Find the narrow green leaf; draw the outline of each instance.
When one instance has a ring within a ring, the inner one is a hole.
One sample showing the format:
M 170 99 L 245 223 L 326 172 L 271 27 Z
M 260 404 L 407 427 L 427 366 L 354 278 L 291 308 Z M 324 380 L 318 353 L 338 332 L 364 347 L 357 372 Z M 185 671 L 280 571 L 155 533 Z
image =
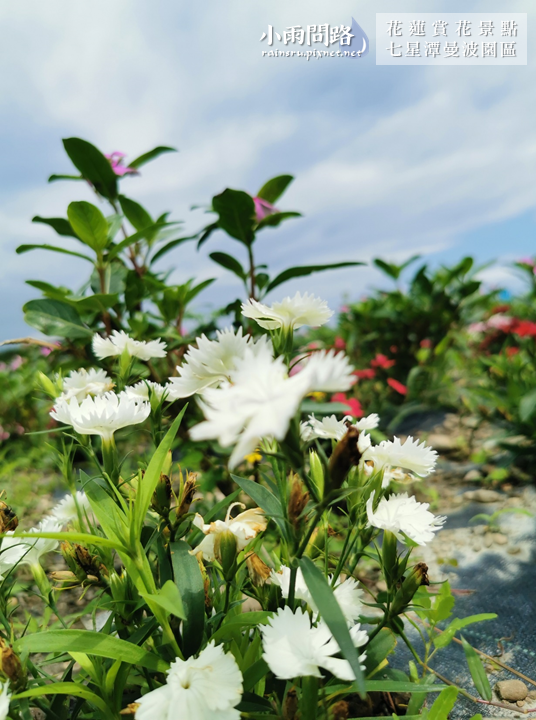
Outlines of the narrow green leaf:
M 56 233 L 62 236 L 75 237 L 73 238 L 79 239 L 73 230 L 68 220 L 64 218 L 46 218 L 39 216 L 35 216 L 31 219 L 33 223 L 40 223 L 48 225 L 54 229 Z
M 25 315 L 25 322 L 41 331 L 46 335 L 66 337 L 73 339 L 82 338 L 90 338 L 93 334 L 92 330 L 85 326 L 76 310 L 69 304 L 63 301 L 48 299 L 29 300 L 23 307 Z
M 279 499 L 269 491 L 266 487 L 248 479 L 242 478 L 232 474 L 231 477 L 242 489 L 265 513 L 270 518 L 277 524 L 283 537 L 287 538 L 287 531 L 283 509 Z
M 152 150 L 145 153 L 133 160 L 128 163 L 129 167 L 137 169 L 148 162 L 151 161 L 159 156 L 164 153 L 173 152 L 178 152 L 175 148 L 163 146 L 158 146 Z
M 365 680 L 365 688 L 367 693 L 376 692 L 392 692 L 411 693 L 415 692 L 424 693 L 438 693 L 449 686 L 439 683 L 432 686 L 424 685 L 421 686 L 409 681 L 401 681 L 386 679 L 384 680 Z M 350 684 L 337 684 L 326 686 L 326 691 L 330 697 L 339 694 L 346 694 L 358 691 L 356 683 Z
M 173 615 L 184 620 L 186 616 L 182 601 L 181 595 L 177 586 L 172 580 L 168 580 L 156 594 L 152 594 L 140 592 L 140 594 L 144 599 L 149 600 L 156 604 L 160 607 L 165 610 L 168 615 Z
M 105 701 L 82 684 L 71 682 L 58 682 L 50 684 L 42 685 L 13 695 L 11 700 L 18 700 L 28 698 L 40 697 L 50 695 L 66 695 L 81 698 L 87 701 L 103 712 L 107 718 L 113 718 L 115 717 Z
M 520 419 L 525 422 L 531 419 L 536 411 L 536 389 L 527 394 L 521 399 L 519 407 L 519 411 Z
M 92 510 L 108 538 L 118 547 L 128 542 L 128 528 L 125 514 L 119 506 L 103 487 L 95 481 L 90 479 L 85 473 L 81 472 L 81 477 L 82 485 L 91 506 Z
M 162 469 L 168 453 L 171 449 L 174 440 L 187 407 L 186 404 L 175 420 L 153 455 L 145 473 L 139 488 L 135 504 L 135 514 L 137 531 L 137 535 L 139 536 L 145 517 L 150 505 L 153 494 L 161 475 Z
M 202 642 L 205 624 L 205 598 L 204 583 L 198 561 L 190 552 L 190 546 L 183 540 L 170 544 L 171 559 L 175 581 L 179 588 L 184 608 L 185 620 L 183 627 L 183 650 L 186 658 L 198 652 Z
M 300 566 L 307 586 L 322 618 L 328 626 L 338 644 L 342 654 L 349 663 L 356 677 L 356 684 L 359 693 L 363 698 L 366 692 L 364 676 L 359 659 L 359 654 L 352 641 L 345 618 L 341 609 L 326 578 L 317 566 L 307 556 L 300 559 Z
M 483 664 L 480 658 L 473 647 L 468 643 L 462 635 L 460 637 L 470 672 L 476 688 L 480 696 L 485 700 L 490 701 L 492 698 L 492 692 L 488 677 Z
M 257 193 L 257 197 L 261 198 L 272 204 L 274 204 L 283 194 L 295 178 L 291 175 L 281 175 L 270 179 L 265 183 Z
M 493 613 L 483 613 L 481 614 L 474 615 L 461 619 L 454 619 L 440 635 L 435 636 L 433 641 L 435 646 L 439 648 L 447 646 L 452 641 L 457 631 L 471 624 L 487 620 L 497 619 L 497 615 Z
M 93 264 L 94 260 L 90 257 L 86 255 L 80 253 L 55 246 L 50 245 L 46 244 L 23 244 L 16 248 L 16 254 L 22 254 L 35 249 L 39 249 L 51 251 L 60 253 L 70 255 L 81 258 L 86 260 Z
M 212 204 L 214 211 L 218 213 L 219 217 L 218 226 L 232 237 L 249 246 L 253 241 L 255 236 L 254 232 L 255 220 L 255 206 L 252 198 L 248 193 L 228 188 L 218 195 L 213 198 Z
M 170 241 L 160 248 L 152 257 L 150 262 L 151 264 L 155 262 L 177 246 L 183 243 L 188 241 L 197 239 L 198 235 L 187 236 L 175 239 Z
M 344 262 L 338 263 L 320 265 L 300 266 L 289 268 L 278 275 L 272 280 L 268 286 L 267 291 L 271 290 L 283 283 L 293 278 L 298 277 L 306 276 L 316 272 L 335 269 L 364 265 L 362 262 Z
M 441 692 L 434 702 L 429 711 L 428 720 L 448 720 L 448 716 L 455 704 L 458 694 L 458 687 L 450 686 L 441 691 Z
M 265 227 L 276 227 L 280 225 L 284 221 L 287 219 L 302 217 L 302 214 L 298 212 L 288 211 L 284 212 L 279 212 L 268 215 L 257 224 L 257 231 Z
M 269 671 L 269 667 L 262 657 L 260 658 L 243 673 L 243 686 L 244 692 L 250 691 Z
M 368 644 L 366 648 L 366 658 L 365 665 L 367 677 L 369 677 L 375 673 L 389 654 L 393 652 L 397 643 L 395 635 L 388 629 L 384 627 Z
M 81 533 L 69 531 L 63 532 L 15 532 L 11 537 L 20 538 L 25 538 L 34 539 L 41 538 L 52 539 L 60 541 L 66 541 L 98 545 L 112 549 L 117 549 L 117 544 L 107 538 L 100 536 L 87 533 Z
M 372 261 L 376 266 L 393 279 L 397 280 L 401 272 L 401 267 L 394 264 L 388 263 L 381 259 L 377 258 Z
M 100 195 L 112 200 L 117 197 L 117 177 L 114 172 L 109 161 L 95 146 L 88 142 L 79 138 L 68 138 L 63 140 L 64 147 L 72 162 L 86 180 L 92 184 Z
M 224 621 L 221 627 L 212 635 L 210 639 L 218 644 L 223 641 L 230 639 L 235 631 L 267 624 L 268 620 L 272 617 L 273 613 L 269 611 L 253 611 L 234 616 Z
M 168 227 L 174 224 L 162 221 L 159 221 L 141 231 L 137 231 L 120 242 L 111 247 L 108 253 L 108 258 L 112 259 L 119 255 L 122 251 L 137 242 L 146 238 L 146 236 L 161 229 L 161 228 Z
M 60 180 L 64 180 L 81 181 L 85 180 L 85 178 L 81 176 L 70 175 L 64 174 L 53 174 L 49 176 L 48 183 Z
M 108 243 L 108 224 L 103 214 L 97 207 L 86 201 L 79 201 L 70 203 L 67 210 L 67 214 L 71 225 L 76 234 L 81 240 L 95 251 L 100 252 L 105 248 Z
M 132 643 L 103 633 L 85 630 L 48 630 L 44 632 L 27 635 L 16 641 L 15 645 L 17 652 L 40 653 L 50 653 L 79 652 L 125 662 L 134 665 L 138 665 L 153 671 L 164 672 L 170 666 L 164 660 Z
M 212 252 L 209 256 L 213 261 L 236 275 L 243 281 L 246 277 L 246 272 L 238 260 L 226 253 L 220 252 Z

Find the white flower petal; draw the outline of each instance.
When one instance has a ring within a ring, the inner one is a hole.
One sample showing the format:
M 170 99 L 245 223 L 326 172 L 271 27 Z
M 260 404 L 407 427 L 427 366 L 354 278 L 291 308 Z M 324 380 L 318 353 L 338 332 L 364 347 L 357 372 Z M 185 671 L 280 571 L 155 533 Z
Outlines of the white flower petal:
M 261 327 L 271 330 L 280 328 L 289 329 L 296 329 L 305 325 L 315 327 L 323 325 L 332 317 L 333 313 L 328 307 L 327 302 L 307 293 L 302 295 L 298 291 L 292 298 L 288 297 L 279 302 L 274 302 L 270 307 L 251 298 L 242 305 L 242 315 L 255 320 Z
M 103 338 L 97 334 L 94 335 L 92 346 L 95 356 L 102 360 L 107 357 L 120 356 L 125 351 L 132 357 L 136 357 L 142 360 L 146 361 L 152 358 L 161 358 L 166 356 L 166 345 L 162 340 L 142 341 L 137 341 L 130 337 L 126 332 L 114 330 L 108 338 Z
M 367 514 L 370 526 L 389 531 L 398 536 L 402 533 L 419 545 L 425 545 L 433 539 L 435 534 L 447 519 L 445 517 L 435 516 L 428 510 L 430 504 L 417 502 L 414 497 L 408 497 L 407 493 L 392 495 L 387 499 L 382 497 L 375 512 L 373 509 L 375 490 L 367 502 Z
M 79 404 L 75 397 L 68 402 L 59 398 L 50 414 L 52 417 L 58 421 L 72 426 L 76 432 L 85 435 L 99 435 L 105 439 L 110 439 L 115 431 L 125 427 L 143 422 L 150 414 L 150 404 L 145 402 L 138 402 L 123 394 L 118 395 L 110 392 L 98 397 L 88 397 Z

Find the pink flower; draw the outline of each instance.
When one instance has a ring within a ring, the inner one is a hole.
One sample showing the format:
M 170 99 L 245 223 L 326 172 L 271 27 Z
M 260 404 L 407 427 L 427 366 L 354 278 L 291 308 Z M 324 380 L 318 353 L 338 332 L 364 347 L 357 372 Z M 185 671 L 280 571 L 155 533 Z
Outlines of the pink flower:
M 10 433 L 4 430 L 4 429 L 0 424 L 0 442 L 6 440 L 10 437 Z
M 45 357 L 49 356 L 52 352 L 52 349 L 49 347 L 42 347 L 40 351 L 43 356 Z
M 116 175 L 121 177 L 127 174 L 137 174 L 138 172 L 135 168 L 131 168 L 124 165 L 123 161 L 126 156 L 123 152 L 115 151 L 104 156 L 109 160 L 113 170 Z
M 406 395 L 407 393 L 407 387 L 398 381 L 392 378 L 388 378 L 387 380 L 387 384 L 394 390 L 402 395 Z
M 385 355 L 381 354 L 377 354 L 375 358 L 371 362 L 371 366 L 386 369 L 390 368 L 396 364 L 394 360 L 389 360 Z
M 279 212 L 277 208 L 267 201 L 261 198 L 257 197 L 253 197 L 253 200 L 255 208 L 255 212 L 256 220 L 258 223 L 268 216 L 273 214 Z
M 342 337 L 337 336 L 334 341 L 334 348 L 338 350 L 344 350 L 346 347 L 346 343 Z
M 356 370 L 352 373 L 359 379 L 372 379 L 375 377 L 376 373 L 374 369 L 372 368 L 366 368 L 368 369 Z
M 486 324 L 488 328 L 492 328 L 501 330 L 507 332 L 511 329 L 512 325 L 515 321 L 513 317 L 500 313 L 496 313 L 488 319 Z
M 347 305 L 342 305 L 340 309 L 340 313 L 348 313 L 350 310 L 349 306 Z
M 364 413 L 360 403 L 356 398 L 347 398 L 345 393 L 336 393 L 331 397 L 331 402 L 339 402 L 345 405 L 349 408 L 349 413 L 354 417 L 358 418 L 363 417 Z
M 14 371 L 16 371 L 23 363 L 23 358 L 19 355 L 12 360 L 12 361 L 10 365 L 10 369 Z

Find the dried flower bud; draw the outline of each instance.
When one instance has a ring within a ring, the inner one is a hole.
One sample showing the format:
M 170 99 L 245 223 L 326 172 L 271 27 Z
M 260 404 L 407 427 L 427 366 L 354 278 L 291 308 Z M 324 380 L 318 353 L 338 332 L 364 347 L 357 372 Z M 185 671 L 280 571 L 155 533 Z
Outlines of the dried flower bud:
M 2 501 L 0 501 L 0 533 L 4 533 L 10 531 L 14 531 L 18 526 L 18 519 L 12 508 Z
M 119 714 L 124 716 L 131 715 L 135 715 L 136 712 L 140 705 L 139 703 L 130 703 L 125 709 L 121 710 Z
M 271 574 L 271 570 L 269 566 L 261 560 L 259 556 L 255 553 L 251 552 L 246 556 L 246 564 L 250 578 L 253 584 L 258 587 L 263 586 L 267 581 Z
M 298 476 L 299 475 L 291 475 L 292 481 L 292 485 L 288 507 L 288 511 L 289 519 L 291 523 L 298 532 L 303 521 L 303 514 L 309 500 L 309 493 L 303 489 L 302 484 Z
M 100 579 L 101 568 L 102 566 L 98 557 L 91 555 L 87 548 L 76 543 L 74 546 L 76 560 L 83 571 L 88 575 L 92 575 Z
M 342 700 L 334 704 L 331 709 L 332 715 L 333 720 L 347 720 L 349 717 L 349 706 L 346 701 Z
M 285 720 L 296 720 L 297 716 L 298 708 L 298 702 L 297 693 L 294 687 L 291 687 L 287 693 L 284 704 L 283 711 L 283 716 Z
M 8 644 L 0 637 L 0 671 L 10 682 L 11 686 L 15 692 L 22 690 L 26 684 L 26 672 L 21 663 L 19 658 Z
M 188 513 L 195 494 L 197 489 L 197 473 L 187 473 L 186 479 L 183 483 L 181 475 L 181 484 L 178 504 L 175 512 L 178 519 L 182 517 Z
M 169 513 L 171 501 L 172 493 L 171 483 L 170 479 L 167 475 L 161 474 L 153 494 L 151 501 L 152 508 L 160 515 L 165 516 Z
M 338 442 L 333 451 L 329 464 L 329 471 L 332 488 L 339 488 L 342 484 L 351 468 L 358 465 L 361 458 L 361 453 L 358 448 L 359 431 L 351 425 L 342 439 Z

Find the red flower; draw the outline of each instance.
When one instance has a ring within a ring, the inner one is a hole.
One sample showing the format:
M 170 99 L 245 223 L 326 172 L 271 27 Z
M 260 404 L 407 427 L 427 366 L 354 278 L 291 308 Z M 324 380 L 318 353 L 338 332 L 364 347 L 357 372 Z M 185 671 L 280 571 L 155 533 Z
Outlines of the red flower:
M 536 336 L 536 323 L 530 321 L 524 320 L 519 320 L 513 325 L 512 332 L 517 335 L 521 337 L 532 336 Z
M 398 347 L 396 345 L 392 345 L 391 347 L 390 345 L 390 351 L 394 354 L 396 354 L 398 351 Z
M 358 418 L 363 417 L 364 413 L 360 403 L 356 398 L 347 398 L 345 393 L 336 393 L 331 397 L 331 402 L 339 402 L 345 405 L 349 408 L 349 413 L 354 417 Z
M 376 373 L 374 369 L 372 368 L 368 368 L 366 369 L 353 371 L 353 375 L 360 379 L 372 379 L 375 377 Z
M 338 336 L 335 339 L 334 344 L 334 348 L 340 350 L 344 350 L 346 347 L 346 343 L 343 338 L 342 338 Z
M 374 360 L 371 361 L 371 366 L 380 368 L 387 369 L 395 365 L 395 360 L 389 360 L 385 355 L 381 354 L 377 354 Z
M 499 313 L 506 313 L 510 310 L 510 306 L 506 304 L 502 304 L 504 305 L 499 305 L 495 306 L 492 308 L 490 313 L 491 315 Z
M 406 395 L 407 393 L 407 387 L 398 381 L 392 378 L 388 378 L 387 380 L 387 384 L 394 390 L 402 395 Z
M 428 349 L 432 347 L 432 343 L 430 339 L 422 339 L 420 343 L 420 347 L 423 348 Z
M 517 347 L 509 347 L 507 348 L 506 349 L 506 353 L 507 357 L 511 357 L 515 355 L 519 352 L 519 348 Z

